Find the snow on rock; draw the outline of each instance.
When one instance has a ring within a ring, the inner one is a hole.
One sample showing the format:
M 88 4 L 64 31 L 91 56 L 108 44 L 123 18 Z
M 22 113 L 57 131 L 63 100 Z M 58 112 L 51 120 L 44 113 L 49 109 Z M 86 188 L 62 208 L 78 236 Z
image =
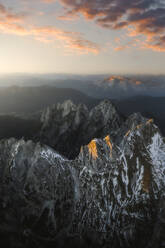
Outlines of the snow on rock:
M 94 139 L 87 145 L 82 146 L 79 156 L 73 160 L 66 159 L 48 146 L 28 141 L 11 139 L 0 141 L 0 234 L 5 234 L 8 238 L 3 240 L 3 246 L 12 247 L 13 239 L 16 247 L 38 247 L 100 247 L 125 248 L 134 247 L 138 248 L 145 247 L 160 247 L 165 240 L 163 236 L 165 215 L 164 210 L 165 202 L 164 198 L 165 168 L 165 142 L 158 129 L 153 122 L 142 117 L 138 114 L 134 114 L 123 124 L 115 136 L 109 131 L 105 137 Z M 74 112 L 74 107 L 70 103 L 70 107 Z

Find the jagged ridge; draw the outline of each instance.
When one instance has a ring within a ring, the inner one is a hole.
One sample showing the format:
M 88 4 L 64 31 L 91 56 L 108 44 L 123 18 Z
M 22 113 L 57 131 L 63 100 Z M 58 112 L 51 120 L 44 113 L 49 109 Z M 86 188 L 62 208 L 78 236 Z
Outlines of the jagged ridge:
M 165 154 L 165 142 L 153 120 L 147 120 L 139 114 L 134 114 L 122 125 L 119 132 L 111 137 L 111 129 L 108 130 L 108 135 L 102 139 L 94 139 L 87 146 L 83 146 L 79 155 L 75 160 L 67 160 L 47 146 L 29 141 L 11 139 L 0 142 L 0 152 L 1 156 L 0 167 L 0 223 L 1 243 L 5 246 L 12 247 L 13 243 L 18 247 L 39 247 L 83 247 L 110 247 L 114 248 L 125 247 L 163 247 L 164 237 L 164 214 Z M 70 105 L 72 111 L 74 106 Z
M 61 104 L 56 104 L 51 107 L 48 107 L 42 114 L 41 118 L 42 126 L 38 136 L 38 140 L 52 147 L 68 158 L 73 159 L 79 154 L 81 145 L 85 145 L 89 143 L 91 139 L 104 137 L 110 130 L 113 135 L 115 134 L 123 122 L 123 118 L 119 115 L 115 107 L 109 100 L 105 100 L 95 107 L 90 111 L 87 108 L 84 104 L 75 105 L 72 101 L 68 100 Z

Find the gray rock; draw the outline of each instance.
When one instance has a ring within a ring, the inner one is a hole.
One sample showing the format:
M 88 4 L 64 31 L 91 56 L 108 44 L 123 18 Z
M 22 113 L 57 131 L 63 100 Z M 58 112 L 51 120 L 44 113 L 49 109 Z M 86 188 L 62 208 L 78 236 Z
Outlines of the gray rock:
M 86 106 L 82 104 L 75 105 L 69 100 L 61 104 L 57 104 L 51 107 L 48 107 L 42 114 L 41 118 L 42 126 L 40 131 L 38 135 L 38 140 L 52 147 L 68 158 L 73 159 L 79 154 L 81 145 L 85 145 L 89 143 L 91 139 L 95 138 L 103 138 L 111 129 L 111 134 L 115 134 L 119 128 L 123 121 L 122 117 L 118 113 L 112 103 L 108 100 L 103 101 L 99 105 L 95 107 L 89 112 Z
M 153 120 L 148 120 L 136 114 L 129 118 L 112 140 L 110 134 L 113 130 L 109 129 L 106 137 L 92 140 L 88 145 L 82 146 L 79 156 L 74 160 L 66 159 L 50 147 L 29 141 L 11 139 L 0 141 L 0 234 L 2 247 L 101 247 L 124 248 L 134 247 L 139 248 L 144 247 L 161 248 L 165 242 L 164 234 L 165 230 L 164 198 L 165 192 L 165 142 Z M 64 106 L 60 105 L 55 107 L 56 116 L 67 118 L 68 114 L 73 117 L 71 121 L 71 127 L 76 126 L 80 117 L 76 117 L 77 108 L 69 102 L 69 113 Z M 93 116 L 94 111 L 100 116 L 110 111 L 103 105 L 90 112 L 89 116 Z M 105 117 L 104 122 L 111 127 L 113 123 Z M 85 107 L 79 106 L 86 113 Z M 64 127 L 59 131 L 65 130 L 65 126 L 63 121 Z M 129 124 L 129 130 L 124 131 Z M 116 135 L 120 136 L 120 141 Z M 52 124 L 48 121 L 48 125 Z

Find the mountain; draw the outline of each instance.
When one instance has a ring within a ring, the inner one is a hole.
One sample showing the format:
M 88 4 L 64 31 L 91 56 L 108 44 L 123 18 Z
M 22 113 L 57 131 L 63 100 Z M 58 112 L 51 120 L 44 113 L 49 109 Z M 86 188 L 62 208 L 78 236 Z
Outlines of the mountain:
M 58 84 L 60 82 L 64 82 L 64 85 L 68 80 L 68 84 L 71 84 L 72 80 L 73 82 L 73 83 L 77 81 L 82 82 L 93 82 L 95 81 L 104 79 L 108 75 L 106 74 L 96 74 L 84 75 L 79 74 L 55 73 L 46 73 L 42 74 L 28 73 L 13 73 L 9 74 L 0 74 L 0 86 L 3 87 L 8 87 L 14 85 L 20 86 L 22 87 L 41 86 L 45 85 L 49 86 L 53 84 L 54 82 Z M 68 85 L 66 85 L 66 88 L 71 87 Z
M 75 158 L 79 154 L 81 145 L 86 144 L 94 137 L 103 137 L 107 132 L 108 128 L 114 129 L 114 134 L 121 124 L 124 119 L 118 113 L 114 105 L 109 101 L 104 101 L 94 107 L 90 110 L 89 106 L 90 102 L 89 101 L 87 106 L 83 104 L 74 104 L 71 100 L 67 100 L 62 103 L 58 103 L 50 106 L 38 112 L 26 113 L 19 113 L 0 114 L 0 139 L 8 138 L 12 137 L 17 139 L 21 139 L 22 137 L 26 140 L 31 139 L 35 141 L 39 141 L 52 147 L 68 158 Z M 92 104 L 92 98 L 91 101 Z
M 50 146 L 68 158 L 72 159 L 79 155 L 81 145 L 86 145 L 92 138 L 102 138 L 107 134 L 107 130 L 111 129 L 111 136 L 114 136 L 121 126 L 126 117 L 136 112 L 140 112 L 147 118 L 153 118 L 155 123 L 158 125 L 163 135 L 165 135 L 165 121 L 164 112 L 165 98 L 161 97 L 145 97 L 140 96 L 122 100 L 113 100 L 113 105 L 110 100 L 101 101 L 98 105 L 96 100 L 87 97 L 83 98 L 84 103 L 87 99 L 87 104 L 76 104 L 69 100 L 49 106 L 37 112 L 27 112 L 23 113 L 21 112 L 5 114 L 0 114 L 0 139 L 14 137 L 18 139 L 23 138 L 26 140 L 31 139 L 35 141 L 39 141 Z M 56 99 L 52 98 L 52 101 L 57 102 L 58 96 Z M 79 98 L 78 101 L 82 98 Z M 19 106 L 23 108 L 25 107 Z
M 107 97 L 113 99 L 123 99 L 131 97 L 140 95 L 143 96 L 164 96 L 165 94 L 165 80 L 156 80 L 149 81 L 151 80 L 145 77 L 139 78 L 138 77 L 138 76 L 129 77 L 123 76 L 110 76 L 110 77 L 103 79 L 105 80 L 98 81 L 94 84 L 95 88 L 94 92 L 98 95 L 96 96 Z
M 38 140 L 45 144 L 49 145 L 65 156 L 71 159 L 75 158 L 79 154 L 81 146 L 87 144 L 92 138 L 97 137 L 104 137 L 111 128 L 112 135 L 115 135 L 121 124 L 123 119 L 118 113 L 114 105 L 108 100 L 103 101 L 89 111 L 87 107 L 83 104 L 75 105 L 72 101 L 68 100 L 62 104 L 58 103 L 50 107 L 43 111 L 41 117 L 41 127 L 40 131 L 38 135 Z
M 141 96 L 135 96 L 137 97 L 133 97 L 126 99 L 117 100 L 113 101 L 115 105 L 120 111 L 124 116 L 128 116 L 133 113 L 135 112 L 139 112 L 143 114 L 144 116 L 148 118 L 150 117 L 154 118 L 155 123 L 158 125 L 164 136 L 165 134 L 165 122 L 164 111 L 165 101 L 165 97 L 161 97 Z
M 106 97 L 112 98 L 112 99 L 128 98 L 126 97 L 142 94 L 146 94 L 145 89 L 146 91 L 146 88 L 142 81 L 139 81 L 135 79 L 121 76 L 111 76 L 107 78 L 106 78 L 102 81 L 96 83 L 95 86 L 98 87 L 98 93 L 100 88 L 101 90 L 102 88 L 102 95 L 104 95 Z
M 10 75 L 0 75 L 0 87 L 7 87 L 15 85 L 21 87 L 21 88 L 46 86 L 67 89 L 74 89 L 94 98 L 105 99 L 105 98 L 118 99 L 124 99 L 126 98 L 140 95 L 141 96 L 151 96 L 158 97 L 165 96 L 165 75 L 110 75 L 106 74 L 100 75 L 86 75 L 52 74 L 12 74 Z
M 6 87 L 0 88 L 0 113 L 4 113 L 5 114 L 9 113 L 14 112 L 18 114 L 24 113 L 28 114 L 37 111 L 39 111 L 48 106 L 58 102 L 62 102 L 68 99 L 71 99 L 74 103 L 78 104 L 79 103 L 83 103 L 90 107 L 94 106 L 99 101 L 97 100 L 87 96 L 84 94 L 76 90 L 65 88 L 67 89 L 62 89 L 51 86 L 29 87 L 10 86 L 12 87 Z
M 139 248 L 143 247 L 158 248 L 164 247 L 165 241 L 164 233 L 165 227 L 165 141 L 152 119 L 147 119 L 138 114 L 133 114 L 120 124 L 118 131 L 114 133 L 114 125 L 107 125 L 105 129 L 106 137 L 93 139 L 86 145 L 82 146 L 79 155 L 73 160 L 67 159 L 48 146 L 30 141 L 11 139 L 0 141 L 0 152 L 1 156 L 0 165 L 0 241 L 2 247 L 42 247 L 63 247 L 98 247 L 127 248 L 132 247 Z M 59 116 L 67 114 L 68 109 L 74 111 L 74 105 L 69 102 L 67 107 L 63 105 L 56 106 L 55 110 L 59 110 Z M 113 109 L 109 102 L 105 101 L 98 109 Z M 111 120 L 111 112 L 107 111 L 106 118 Z M 94 115 L 101 113 L 97 110 Z M 66 123 L 71 120 L 66 119 Z M 93 129 L 97 127 L 93 125 Z
M 165 96 L 165 77 L 157 76 L 140 76 L 136 75 L 124 76 L 120 76 L 111 75 L 111 76 L 107 77 L 109 76 L 99 78 L 99 77 L 92 80 L 80 80 L 76 79 L 56 80 L 51 84 L 53 85 L 60 88 L 64 88 L 68 87 L 71 88 L 76 89 L 92 97 L 98 98 L 101 99 L 107 98 L 114 99 L 124 99 L 135 96 L 154 96 L 156 97 Z

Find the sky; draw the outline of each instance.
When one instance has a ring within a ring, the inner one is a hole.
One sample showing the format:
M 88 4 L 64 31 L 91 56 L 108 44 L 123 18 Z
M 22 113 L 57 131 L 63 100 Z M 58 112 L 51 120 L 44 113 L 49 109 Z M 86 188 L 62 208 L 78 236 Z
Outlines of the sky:
M 0 0 L 0 73 L 60 73 L 83 74 L 101 74 L 106 73 L 131 74 L 135 73 L 142 74 L 165 74 L 165 0 Z

